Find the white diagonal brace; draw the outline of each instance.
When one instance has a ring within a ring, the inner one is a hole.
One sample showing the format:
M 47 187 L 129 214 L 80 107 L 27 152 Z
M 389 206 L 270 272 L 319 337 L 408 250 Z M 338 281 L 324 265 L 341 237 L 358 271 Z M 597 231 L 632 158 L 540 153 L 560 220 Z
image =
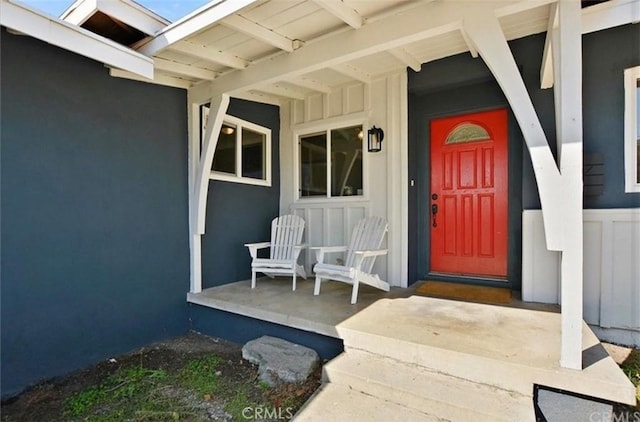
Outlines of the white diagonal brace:
M 170 49 L 201 59 L 237 69 L 244 69 L 249 65 L 249 61 L 238 57 L 234 55 L 211 46 L 206 47 L 189 41 L 181 41 L 171 46 Z
M 232 92 L 249 90 L 263 83 L 275 83 L 281 80 L 285 80 L 373 54 L 439 35 L 459 30 L 464 12 L 494 10 L 498 16 L 504 16 L 553 2 L 555 0 L 533 0 L 527 1 L 517 0 L 505 1 L 459 2 L 440 2 L 420 3 L 415 7 L 398 14 L 368 23 L 358 30 L 342 32 L 328 36 L 290 54 L 276 57 L 257 66 L 251 66 L 239 72 L 231 72 L 220 77 L 213 83 L 212 88 L 215 92 Z
M 184 18 L 168 26 L 158 33 L 150 40 L 136 46 L 137 51 L 149 56 L 151 56 L 179 41 L 187 38 L 217 23 L 221 20 L 239 11 L 245 7 L 255 2 L 257 0 L 215 0 L 206 5 Z
M 180 63 L 157 57 L 154 60 L 156 70 L 160 70 L 177 74 L 192 78 L 199 79 L 212 80 L 216 78 L 218 74 L 210 70 L 200 68 Z
M 193 220 L 194 234 L 201 235 L 205 233 L 206 209 L 209 181 L 209 177 L 218 140 L 218 135 L 222 126 L 224 117 L 229 104 L 230 99 L 228 95 L 223 94 L 211 99 L 210 109 L 203 140 L 203 146 L 198 165 L 195 180 L 193 216 Z
M 547 246 L 551 250 L 562 250 L 562 229 L 563 223 L 561 209 L 562 200 L 561 177 L 547 140 L 533 105 L 498 20 L 494 14 L 489 11 L 480 11 L 467 15 L 464 21 L 464 30 L 491 71 L 506 97 L 512 109 L 520 127 L 530 154 L 538 187 L 542 208 Z
M 317 5 L 325 9 L 325 10 L 355 29 L 361 28 L 365 21 L 362 16 L 355 10 L 346 4 L 341 0 L 313 0 Z
M 221 23 L 226 26 L 236 30 L 280 49 L 291 53 L 295 48 L 293 40 L 290 39 L 250 20 L 240 15 L 235 14 L 227 17 Z
M 473 44 L 469 39 L 465 31 L 463 30 L 462 29 L 461 34 L 468 48 L 470 53 L 473 58 L 477 58 L 478 57 L 478 53 Z
M 391 49 L 390 48 L 389 53 L 397 59 L 416 72 L 420 72 L 421 68 L 421 62 L 417 59 L 410 53 L 405 49 L 401 47 L 397 48 Z

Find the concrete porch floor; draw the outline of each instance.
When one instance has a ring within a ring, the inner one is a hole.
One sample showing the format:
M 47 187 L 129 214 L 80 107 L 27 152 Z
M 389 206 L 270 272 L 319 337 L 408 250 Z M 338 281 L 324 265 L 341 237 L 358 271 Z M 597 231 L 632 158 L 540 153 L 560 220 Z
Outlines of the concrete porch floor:
M 320 296 L 313 296 L 313 279 L 299 281 L 297 291 L 291 291 L 291 279 L 263 279 L 258 280 L 256 289 L 251 289 L 249 280 L 210 288 L 196 294 L 187 294 L 188 302 L 345 340 L 345 348 L 371 350 L 382 356 L 409 361 L 482 383 L 491 380 L 492 385 L 501 386 L 505 379 L 510 387 L 529 391 L 534 383 L 612 401 L 632 404 L 635 400 L 635 390 L 586 324 L 583 330 L 584 370 L 580 372 L 559 367 L 560 337 L 560 315 L 556 306 L 525 303 L 515 299 L 507 306 L 487 305 L 412 295 L 415 289 L 393 289 L 389 294 L 367 286 L 361 286 L 358 304 L 349 304 L 351 286 L 336 282 L 324 282 Z
M 313 293 L 314 279 L 298 279 L 296 291 L 292 291 L 292 282 L 290 278 L 271 278 L 258 278 L 255 290 L 250 288 L 250 280 L 241 281 L 206 289 L 199 293 L 187 293 L 188 302 L 208 307 L 320 334 L 339 339 L 337 325 L 361 311 L 379 299 L 388 298 L 408 297 L 413 293 L 413 289 L 392 288 L 389 293 L 364 285 L 360 286 L 357 305 L 350 305 L 351 286 L 336 282 L 323 282 L 320 295 L 314 297 Z

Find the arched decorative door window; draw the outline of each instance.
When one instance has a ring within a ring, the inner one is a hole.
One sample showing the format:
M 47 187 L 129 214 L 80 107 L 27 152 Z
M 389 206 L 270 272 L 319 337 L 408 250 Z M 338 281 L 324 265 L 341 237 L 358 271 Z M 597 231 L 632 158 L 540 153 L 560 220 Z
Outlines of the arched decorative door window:
M 469 122 L 465 122 L 454 127 L 448 135 L 445 141 L 446 145 L 479 141 L 490 140 L 491 138 L 487 130 L 483 127 L 477 124 Z

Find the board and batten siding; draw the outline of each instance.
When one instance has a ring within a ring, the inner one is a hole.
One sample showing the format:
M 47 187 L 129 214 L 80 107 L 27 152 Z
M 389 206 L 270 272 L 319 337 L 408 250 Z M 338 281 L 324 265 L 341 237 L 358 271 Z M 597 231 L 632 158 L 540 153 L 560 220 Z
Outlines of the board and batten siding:
M 584 229 L 584 319 L 589 324 L 601 327 L 636 331 L 634 343 L 640 342 L 640 261 L 640 209 L 592 209 L 583 211 Z M 522 299 L 526 301 L 548 303 L 559 303 L 559 273 L 560 257 L 558 252 L 546 250 L 541 210 L 524 210 L 523 215 L 523 242 Z
M 335 89 L 331 93 L 311 95 L 304 100 L 297 100 L 284 104 L 281 108 L 281 193 L 280 206 L 281 214 L 292 213 L 300 216 L 306 220 L 305 241 L 308 246 L 335 246 L 347 244 L 352 230 L 359 219 L 371 215 L 381 216 L 389 221 L 389 231 L 383 246 L 389 250 L 388 256 L 377 258 L 373 271 L 394 286 L 407 287 L 407 209 L 401 205 L 407 203 L 407 79 L 405 71 L 373 80 L 370 84 L 360 83 L 348 84 Z M 359 124 L 363 124 L 365 149 L 363 156 L 363 196 L 332 198 L 298 198 L 298 186 L 297 143 L 299 134 Z M 375 153 L 366 152 L 366 131 L 373 125 L 382 128 L 385 132 L 382 151 Z M 307 248 L 303 254 L 302 260 L 307 270 L 311 270 L 315 260 L 314 252 Z

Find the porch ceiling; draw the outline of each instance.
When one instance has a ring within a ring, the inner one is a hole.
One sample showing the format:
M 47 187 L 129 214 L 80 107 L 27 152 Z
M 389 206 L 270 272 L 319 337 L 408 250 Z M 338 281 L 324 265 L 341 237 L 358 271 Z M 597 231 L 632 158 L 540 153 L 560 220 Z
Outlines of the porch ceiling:
M 233 93 L 268 102 L 278 102 L 284 99 L 299 99 L 315 92 L 329 92 L 332 88 L 355 80 L 369 82 L 372 78 L 409 67 L 419 72 L 421 64 L 470 50 L 458 23 L 451 16 L 466 6 L 494 8 L 508 40 L 546 31 L 552 0 L 512 1 L 491 2 L 486 0 L 462 2 L 458 0 L 422 1 L 410 0 L 257 0 L 224 1 L 216 0 L 135 46 L 137 50 L 155 59 L 155 82 L 187 88 L 205 81 L 215 81 L 220 78 L 225 81 L 233 74 L 244 76 L 244 72 L 267 62 L 281 63 L 317 51 L 320 56 L 326 56 L 327 40 L 337 36 L 353 39 L 354 34 L 372 25 L 380 29 L 380 45 L 354 55 L 340 55 L 340 59 L 318 66 L 298 67 L 293 78 L 290 72 L 283 72 L 281 80 L 276 77 L 233 88 Z M 391 32 L 397 31 L 398 20 L 412 17 L 423 17 L 425 35 L 421 37 L 400 37 Z M 389 29 L 389 40 L 397 40 L 387 44 L 384 32 Z M 425 32 L 431 25 L 438 30 Z M 463 16 L 460 12 L 459 23 Z

